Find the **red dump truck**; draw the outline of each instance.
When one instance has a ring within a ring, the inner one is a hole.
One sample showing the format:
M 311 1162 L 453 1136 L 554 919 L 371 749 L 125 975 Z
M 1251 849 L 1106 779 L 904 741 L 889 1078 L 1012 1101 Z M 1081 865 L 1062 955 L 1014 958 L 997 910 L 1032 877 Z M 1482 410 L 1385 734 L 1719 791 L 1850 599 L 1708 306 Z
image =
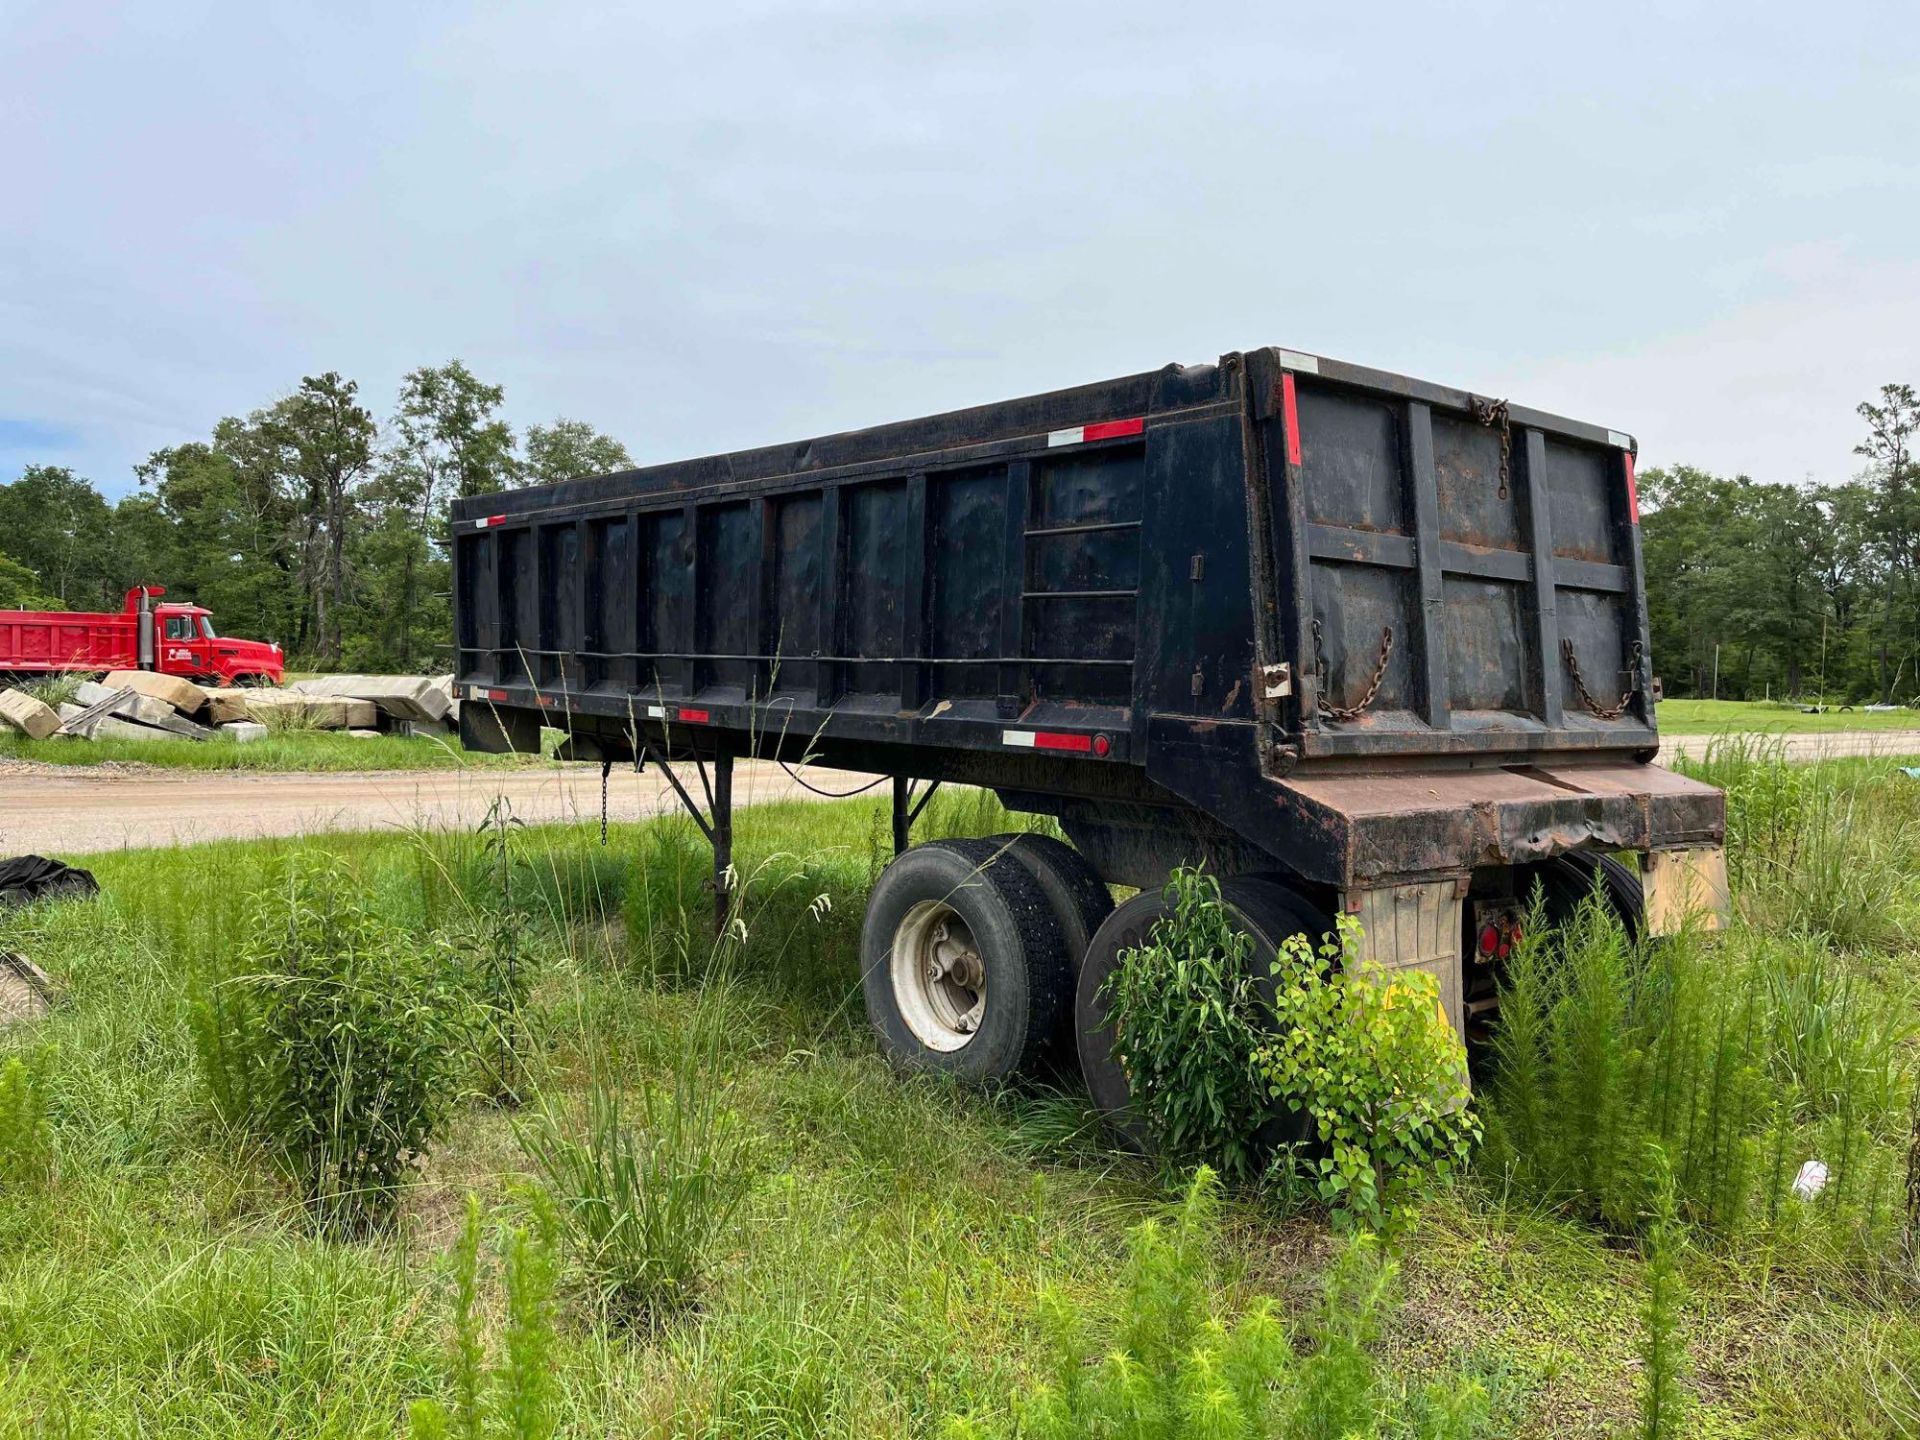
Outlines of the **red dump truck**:
M 206 608 L 162 601 L 164 586 L 144 585 L 127 590 L 122 612 L 40 612 L 0 609 L 0 676 L 141 669 L 225 684 L 280 684 L 285 662 L 279 645 L 218 636 Z

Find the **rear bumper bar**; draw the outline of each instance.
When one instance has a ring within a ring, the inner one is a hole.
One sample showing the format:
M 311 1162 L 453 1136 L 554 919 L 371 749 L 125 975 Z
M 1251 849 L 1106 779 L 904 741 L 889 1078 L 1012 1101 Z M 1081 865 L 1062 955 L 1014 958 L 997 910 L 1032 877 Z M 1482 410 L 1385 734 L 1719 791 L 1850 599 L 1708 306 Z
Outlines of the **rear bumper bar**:
M 1293 777 L 1277 783 L 1283 805 L 1310 836 L 1320 838 L 1338 873 L 1319 877 L 1346 888 L 1461 876 L 1483 866 L 1525 864 L 1577 849 L 1652 851 L 1721 846 L 1725 828 L 1725 799 L 1719 790 L 1650 764 L 1569 763 L 1466 770 L 1405 770 L 1341 776 Z

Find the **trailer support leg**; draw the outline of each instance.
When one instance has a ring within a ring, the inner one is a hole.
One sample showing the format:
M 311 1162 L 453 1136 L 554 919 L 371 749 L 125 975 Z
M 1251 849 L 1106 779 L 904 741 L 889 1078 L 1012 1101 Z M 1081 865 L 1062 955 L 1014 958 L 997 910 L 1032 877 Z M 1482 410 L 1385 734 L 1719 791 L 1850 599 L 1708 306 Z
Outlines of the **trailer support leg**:
M 892 829 L 894 853 L 897 857 L 910 847 L 911 828 L 923 812 L 942 782 L 932 781 L 918 795 L 916 804 L 913 779 L 895 775 L 892 779 Z
M 711 811 L 713 818 L 713 851 L 716 934 L 722 933 L 726 926 L 735 878 L 732 858 L 733 824 L 732 817 L 733 757 L 730 742 L 723 737 L 719 741 L 715 756 Z
M 680 801 L 681 805 L 711 846 L 713 854 L 713 886 L 715 894 L 715 934 L 724 931 L 733 891 L 732 840 L 733 751 L 726 737 L 717 737 L 711 783 L 704 760 L 697 753 L 693 756 L 706 807 L 696 801 L 663 753 L 654 756 L 659 768 Z M 641 737 L 639 758 L 642 767 L 651 748 L 650 742 Z

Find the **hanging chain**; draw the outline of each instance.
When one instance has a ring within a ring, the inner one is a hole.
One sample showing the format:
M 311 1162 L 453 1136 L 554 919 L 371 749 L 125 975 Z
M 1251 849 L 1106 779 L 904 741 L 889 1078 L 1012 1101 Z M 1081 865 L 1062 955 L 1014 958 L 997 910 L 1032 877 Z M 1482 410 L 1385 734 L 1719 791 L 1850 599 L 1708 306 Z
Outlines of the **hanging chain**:
M 1327 699 L 1328 669 L 1324 654 L 1321 622 L 1316 618 L 1312 623 L 1316 675 L 1319 681 L 1316 691 L 1317 708 L 1321 715 L 1336 722 L 1349 722 L 1356 719 L 1372 705 L 1382 685 L 1394 643 L 1394 633 L 1391 626 L 1383 627 L 1381 650 L 1369 683 L 1359 701 L 1348 707 L 1335 706 Z
M 1629 662 L 1629 686 L 1615 705 L 1603 705 L 1594 698 L 1585 682 L 1577 660 L 1572 638 L 1564 638 L 1562 644 L 1563 652 L 1573 683 L 1576 695 L 1583 706 L 1596 717 L 1605 720 L 1615 720 L 1620 718 L 1638 690 L 1638 677 L 1643 651 L 1641 642 L 1636 640 L 1632 646 Z
M 1470 411 L 1478 423 L 1489 428 L 1498 427 L 1500 449 L 1498 498 L 1505 500 L 1509 495 L 1511 464 L 1511 431 L 1509 403 L 1506 399 L 1483 401 L 1469 394 L 1468 399 Z
M 602 760 L 600 823 L 600 843 L 603 849 L 608 845 L 609 780 L 612 766 L 612 761 Z

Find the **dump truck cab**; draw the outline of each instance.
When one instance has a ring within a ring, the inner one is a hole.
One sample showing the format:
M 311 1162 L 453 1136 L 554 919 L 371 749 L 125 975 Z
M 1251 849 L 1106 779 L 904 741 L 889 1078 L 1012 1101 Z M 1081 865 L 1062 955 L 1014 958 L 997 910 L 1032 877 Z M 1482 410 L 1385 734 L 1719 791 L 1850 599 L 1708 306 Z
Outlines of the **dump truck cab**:
M 284 675 L 284 656 L 279 645 L 218 635 L 209 609 L 195 605 L 157 601 L 166 593 L 163 586 L 140 586 L 126 592 L 125 612 L 137 617 L 139 667 L 198 681 L 207 680 L 226 685 L 279 684 Z

